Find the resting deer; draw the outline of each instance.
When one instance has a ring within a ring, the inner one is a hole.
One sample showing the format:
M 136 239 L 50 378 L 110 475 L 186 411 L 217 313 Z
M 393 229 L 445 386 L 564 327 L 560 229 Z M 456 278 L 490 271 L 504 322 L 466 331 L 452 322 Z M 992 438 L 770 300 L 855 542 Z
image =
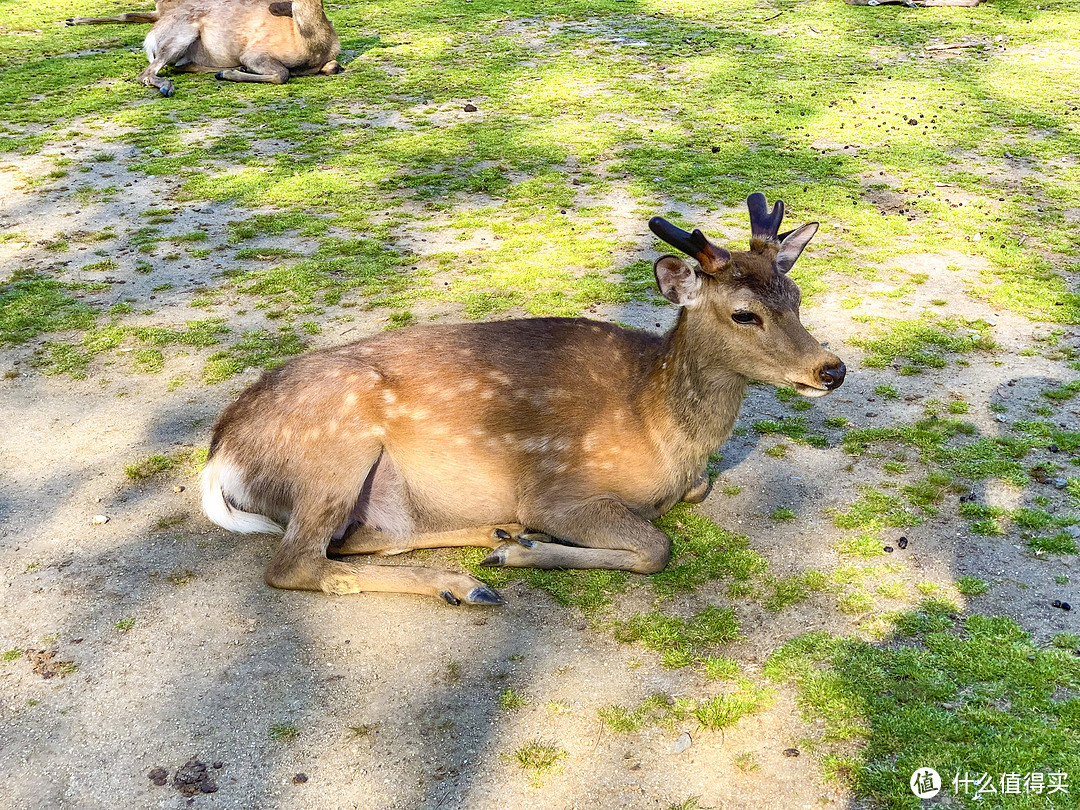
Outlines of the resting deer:
M 173 95 L 174 83 L 157 75 L 168 64 L 181 72 L 216 73 L 216 78 L 239 82 L 285 83 L 292 76 L 340 73 L 343 69 L 335 59 L 341 45 L 332 25 L 325 15 L 321 0 L 293 0 L 289 2 L 271 2 L 267 0 L 158 0 L 154 12 L 132 12 L 110 17 L 68 19 L 67 24 L 152 23 L 153 27 L 143 43 L 150 63 L 138 78 L 144 85 L 156 87 L 165 96 Z
M 657 217 L 648 224 L 660 239 L 697 259 L 698 268 L 671 254 L 656 260 L 655 273 L 661 294 L 681 307 L 676 325 L 663 337 L 586 319 L 544 318 L 411 328 L 303 356 L 265 374 L 224 411 L 214 430 L 202 483 L 203 508 L 212 521 L 232 531 L 285 533 L 264 577 L 271 586 L 339 594 L 374 591 L 438 595 L 450 603 L 501 603 L 500 595 L 469 575 L 422 567 L 363 565 L 327 557 L 358 554 L 394 554 L 423 547 L 478 546 L 492 548 L 483 565 L 658 572 L 669 562 L 670 539 L 650 522 L 681 501 L 701 502 L 710 490 L 706 459 L 730 435 L 750 378 L 792 387 L 806 396 L 823 396 L 843 383 L 845 365 L 812 338 L 799 321 L 800 290 L 786 274 L 819 227 L 814 222 L 779 236 L 783 202 L 769 211 L 762 193 L 748 197 L 752 232 L 750 252 L 727 252 L 696 230 L 690 234 Z

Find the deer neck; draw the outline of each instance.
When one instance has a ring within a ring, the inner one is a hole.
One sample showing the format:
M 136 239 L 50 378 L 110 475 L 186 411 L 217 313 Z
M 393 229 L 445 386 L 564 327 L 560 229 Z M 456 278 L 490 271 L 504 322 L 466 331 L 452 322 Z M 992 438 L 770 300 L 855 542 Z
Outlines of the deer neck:
M 730 435 L 746 392 L 747 378 L 716 361 L 724 356 L 715 344 L 715 335 L 708 333 L 691 311 L 682 309 L 675 327 L 666 335 L 664 348 L 654 369 L 655 388 L 663 397 L 663 405 L 683 438 L 686 452 L 693 456 L 704 456 L 718 448 Z
M 334 34 L 334 28 L 325 14 L 322 0 L 292 0 L 292 13 L 295 24 L 300 34 L 305 40 L 318 39 L 331 39 Z

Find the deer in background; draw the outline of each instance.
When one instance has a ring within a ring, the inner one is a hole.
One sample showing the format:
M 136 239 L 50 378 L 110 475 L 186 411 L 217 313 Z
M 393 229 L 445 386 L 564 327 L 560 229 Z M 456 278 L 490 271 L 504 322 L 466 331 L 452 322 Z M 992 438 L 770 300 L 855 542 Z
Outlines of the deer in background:
M 284 533 L 264 577 L 271 586 L 339 594 L 372 591 L 430 594 L 454 604 L 501 604 L 500 595 L 470 575 L 423 567 L 355 564 L 326 555 L 393 554 L 425 547 L 480 546 L 492 549 L 483 565 L 546 568 L 619 569 L 646 574 L 664 569 L 670 554 L 670 539 L 650 522 L 681 501 L 701 502 L 710 490 L 706 459 L 730 436 L 750 378 L 793 387 L 804 396 L 823 396 L 842 384 L 846 366 L 811 337 L 799 320 L 800 291 L 787 274 L 818 228 L 815 222 L 778 236 L 784 207 L 778 200 L 770 212 L 763 194 L 750 195 L 751 250 L 729 253 L 696 230 L 690 234 L 657 217 L 648 224 L 660 239 L 697 260 L 697 266 L 670 254 L 655 261 L 655 275 L 662 295 L 681 307 L 675 327 L 662 336 L 586 319 L 544 318 L 410 328 L 305 355 L 265 374 L 224 411 L 213 431 L 208 463 L 201 480 L 203 508 L 212 521 L 231 531 Z
M 143 43 L 150 63 L 138 78 L 144 85 L 156 87 L 165 96 L 173 95 L 174 83 L 157 75 L 167 64 L 182 72 L 215 73 L 217 78 L 232 81 L 283 84 L 292 76 L 340 73 L 343 69 L 335 59 L 340 49 L 340 43 L 333 26 L 325 15 L 321 0 L 293 0 L 289 2 L 271 2 L 267 0 L 158 0 L 154 12 L 132 12 L 110 17 L 68 19 L 66 24 L 150 23 L 154 25 Z

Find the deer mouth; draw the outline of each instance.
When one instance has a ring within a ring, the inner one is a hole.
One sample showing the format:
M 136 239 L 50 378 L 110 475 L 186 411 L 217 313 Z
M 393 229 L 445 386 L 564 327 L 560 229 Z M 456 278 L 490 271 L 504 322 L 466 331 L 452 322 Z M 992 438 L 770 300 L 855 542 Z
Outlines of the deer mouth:
M 831 392 L 831 389 L 824 387 L 816 387 L 797 382 L 791 382 L 792 386 L 796 391 L 800 395 L 811 398 L 823 397 Z

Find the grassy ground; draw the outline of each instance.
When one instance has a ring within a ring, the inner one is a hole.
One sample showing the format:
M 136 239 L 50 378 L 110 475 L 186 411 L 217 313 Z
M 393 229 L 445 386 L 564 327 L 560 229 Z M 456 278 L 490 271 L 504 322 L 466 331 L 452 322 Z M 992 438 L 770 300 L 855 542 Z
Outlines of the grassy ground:
M 266 87 L 181 74 L 168 100 L 131 80 L 142 67 L 141 26 L 62 27 L 63 17 L 112 11 L 100 1 L 0 7 L 0 155 L 14 205 L 0 209 L 0 345 L 5 373 L 0 398 L 60 380 L 72 393 L 172 403 L 223 401 L 254 374 L 306 349 L 434 319 L 593 314 L 652 321 L 654 244 L 642 226 L 655 213 L 740 243 L 746 239 L 745 195 L 758 190 L 785 200 L 794 219 L 821 221 L 821 233 L 795 272 L 808 310 L 852 367 L 852 381 L 825 405 L 758 388 L 732 443 L 750 447 L 748 469 L 716 457 L 717 488 L 704 508 L 679 507 L 658 523 L 674 540 L 673 564 L 648 579 L 612 573 L 481 570 L 479 551 L 450 556 L 497 587 L 522 581 L 596 634 L 632 650 L 626 665 L 687 673 L 680 695 L 642 693 L 595 710 L 612 736 L 687 727 L 716 737 L 792 694 L 807 725 L 793 744 L 815 756 L 820 779 L 872 807 L 920 807 L 907 782 L 917 767 L 936 767 L 959 807 L 1069 807 L 1063 791 L 1004 790 L 1005 774 L 1080 774 L 1080 627 L 1040 594 L 1072 588 L 1080 517 L 1080 341 L 1080 94 L 1079 13 L 1072 3 L 998 0 L 975 9 L 854 8 L 837 1 L 660 3 L 614 0 L 557 4 L 385 1 L 328 6 L 343 43 L 345 74 Z M 574 746 L 543 734 L 509 747 L 503 760 L 540 792 L 572 775 Z M 189 480 L 200 454 L 148 444 L 110 474 L 144 484 Z M 794 473 L 818 481 L 815 498 L 785 497 L 755 487 Z M 508 714 L 540 710 L 550 699 L 504 688 L 497 703 Z M 822 546 L 796 565 L 763 537 Z M 953 775 L 991 775 L 998 792 L 953 787 Z M 29 646 L 12 627 L 3 666 L 16 666 Z M 944 571 L 908 553 L 909 535 L 931 557 L 954 560 Z M 751 780 L 760 765 L 744 750 L 729 762 Z M 759 641 L 755 622 L 785 627 L 782 638 Z M 802 632 L 819 612 L 836 618 L 829 631 Z M 974 541 L 998 557 L 961 560 Z M 109 625 L 125 636 L 140 629 L 128 615 Z M 272 739 L 289 742 L 298 730 L 277 724 Z M 33 558 L 7 564 L 33 576 Z

